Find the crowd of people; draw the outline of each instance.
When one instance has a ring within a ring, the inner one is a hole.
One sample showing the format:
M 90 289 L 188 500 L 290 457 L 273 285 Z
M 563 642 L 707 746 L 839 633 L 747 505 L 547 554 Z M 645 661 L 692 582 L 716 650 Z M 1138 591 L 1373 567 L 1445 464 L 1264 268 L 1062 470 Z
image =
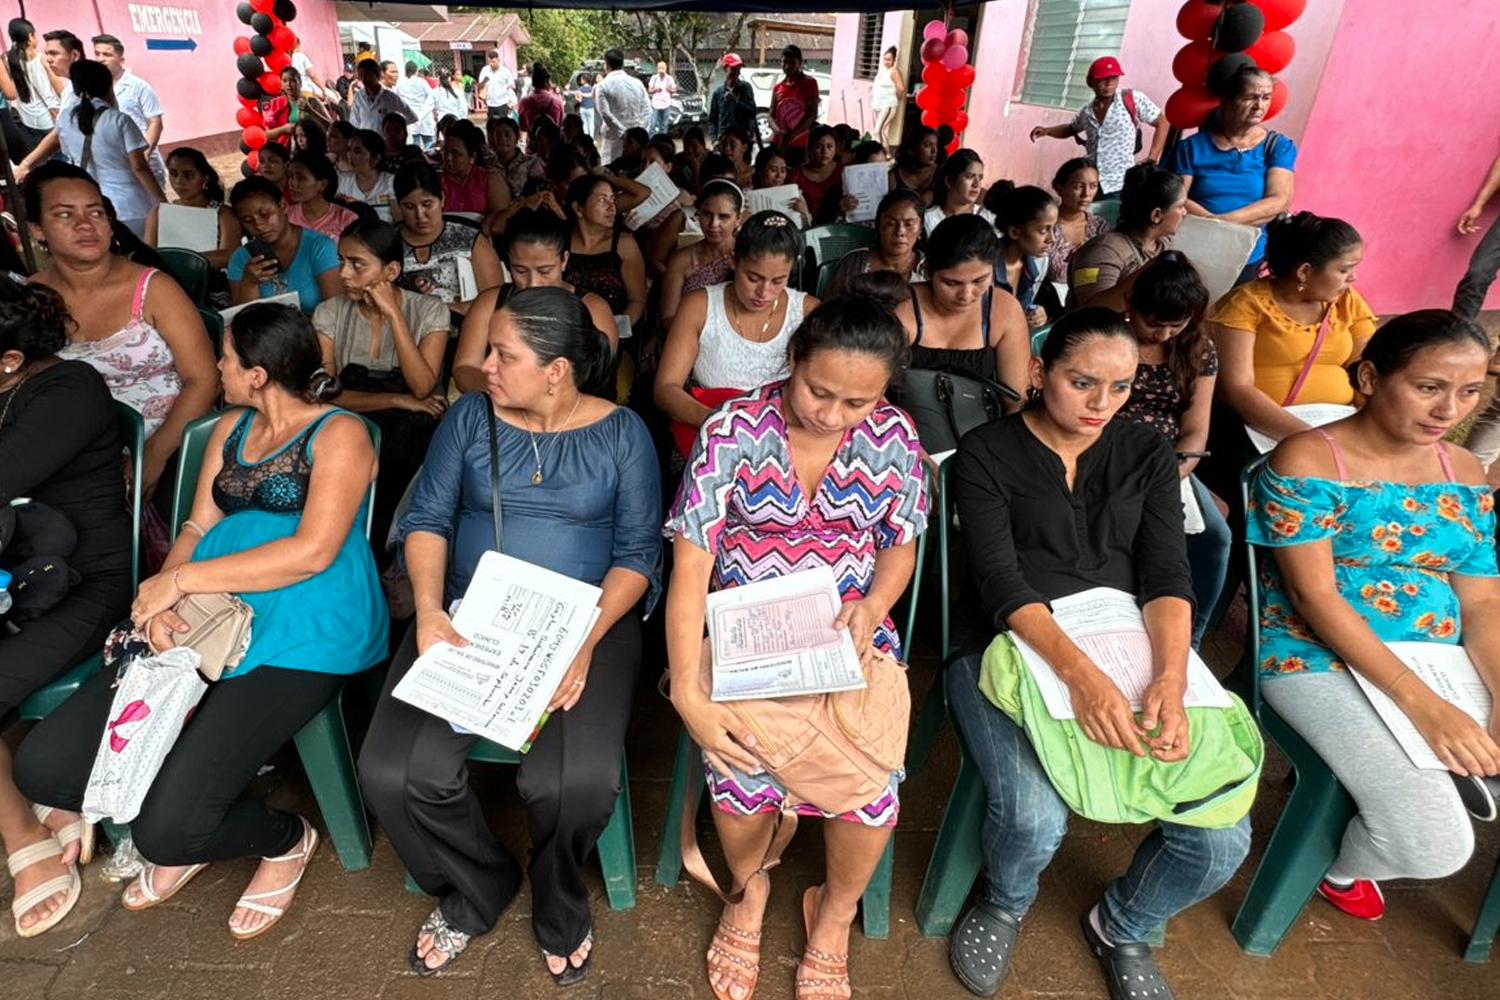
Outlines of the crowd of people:
M 612 813 L 646 629 L 663 629 L 672 703 L 703 756 L 713 817 L 735 881 L 705 958 L 716 997 L 749 1000 L 761 975 L 769 845 L 781 813 L 824 819 L 826 878 L 801 899 L 808 940 L 795 974 L 798 997 L 849 997 L 849 926 L 900 815 L 900 766 L 858 802 L 833 808 L 770 769 L 740 716 L 705 693 L 707 595 L 802 569 L 831 568 L 845 603 L 837 619 L 872 678 L 907 651 L 891 615 L 917 572 L 916 540 L 943 508 L 966 562 L 942 686 L 984 786 L 984 880 L 949 942 L 954 975 L 978 996 L 996 993 L 1071 812 L 1046 746 L 992 695 L 996 643 L 1014 636 L 1047 660 L 1072 698 L 1075 740 L 1160 768 L 1213 769 L 1185 706 L 1188 667 L 1234 577 L 1234 540 L 1263 545 L 1260 677 L 1265 699 L 1320 753 L 1359 807 L 1319 892 L 1344 913 L 1371 920 L 1384 913 L 1380 881 L 1452 874 L 1474 847 L 1459 782 L 1413 765 L 1354 682 L 1358 673 L 1392 697 L 1456 778 L 1500 776 L 1500 714 L 1486 729 L 1415 681 L 1389 642 L 1462 643 L 1490 691 L 1500 693 L 1495 513 L 1481 458 L 1445 441 L 1482 397 L 1491 347 L 1471 315 L 1428 309 L 1381 323 L 1354 286 L 1365 245 L 1352 223 L 1292 209 L 1296 145 L 1263 124 L 1274 80 L 1251 66 L 1233 75 L 1208 125 L 1169 151 L 1162 114 L 1109 56 L 1090 67 L 1095 100 L 1045 137 L 1080 137 L 1088 154 L 1061 162 L 1049 190 L 987 177 L 980 155 L 917 123 L 888 146 L 907 83 L 886 53 L 876 137 L 820 123 L 818 86 L 788 45 L 763 147 L 739 55 L 726 54 L 706 133 L 663 134 L 675 83 L 663 62 L 645 84 L 606 51 L 602 79 L 580 75 L 569 115 L 547 67 L 534 64 L 525 96 L 495 52 L 477 81 L 475 123 L 458 77 L 441 82 L 362 54 L 337 82 L 293 61 L 264 111 L 269 138 L 254 171 L 226 191 L 202 152 L 180 145 L 160 157 L 161 109 L 112 36 L 43 35 L 18 18 L 1 78 L 32 238 L 46 247 L 49 266 L 0 278 L 0 504 L 26 497 L 52 506 L 76 528 L 75 583 L 53 605 L 0 633 L 0 726 L 35 691 L 103 647 L 162 652 L 188 627 L 174 609 L 185 595 L 236 593 L 256 614 L 245 660 L 208 690 L 153 782 L 130 831 L 143 865 L 122 894 L 127 910 L 157 906 L 218 860 L 262 859 L 227 923 L 237 940 L 267 932 L 285 913 L 319 841 L 313 822 L 245 795 L 248 780 L 358 672 L 387 671 L 357 770 L 368 803 L 407 871 L 437 902 L 407 956 L 420 976 L 447 970 L 517 895 L 523 867 L 491 834 L 463 763 L 478 737 L 392 696 L 417 657 L 438 642 L 463 644 L 449 613 L 492 548 L 600 587 L 599 612 L 516 776 L 531 837 L 532 929 L 550 975 L 563 986 L 588 974 L 594 931 L 582 868 Z M 94 838 L 78 812 L 113 696 L 105 669 L 0 756 L 0 834 L 11 863 L 17 933 L 34 937 L 67 918 Z M 1116 998 L 1172 995 L 1145 942 L 1158 926 L 1221 889 L 1250 851 L 1245 811 L 1214 825 L 1163 818 L 1084 917 L 1082 934 Z M 1138 601 L 1152 648 L 1151 678 L 1138 710 L 1054 617 L 1054 602 L 1102 586 Z M 113 399 L 139 411 L 148 436 L 139 462 L 148 522 L 165 525 L 184 428 L 221 405 L 179 533 L 146 532 L 149 571 L 135 581 Z M 844 168 L 889 161 L 889 183 L 864 242 L 812 285 L 804 229 L 850 215 Z M 1260 230 L 1237 286 L 1216 300 L 1174 238 L 1187 215 L 1214 217 Z M 214 225 L 207 300 L 193 301 L 164 265 L 163 186 Z M 970 386 L 992 406 L 966 427 L 930 403 L 942 386 Z M 1273 444 L 1243 505 L 1239 477 L 1257 454 L 1247 429 Z M 786 211 L 750 209 L 756 189 L 797 185 Z M 1314 429 L 1294 405 L 1354 405 L 1349 415 Z M 214 344 L 199 309 L 242 307 Z

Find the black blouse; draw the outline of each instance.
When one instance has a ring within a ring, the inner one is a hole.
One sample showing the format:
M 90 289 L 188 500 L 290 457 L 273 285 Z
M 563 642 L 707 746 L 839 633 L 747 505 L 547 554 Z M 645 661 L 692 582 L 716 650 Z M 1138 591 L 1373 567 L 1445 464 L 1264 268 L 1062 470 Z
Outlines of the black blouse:
M 1133 593 L 1141 604 L 1166 595 L 1193 601 L 1177 465 L 1171 445 L 1151 426 L 1111 420 L 1097 442 L 1078 457 L 1074 488 L 1068 489 L 1063 461 L 1033 434 L 1020 413 L 980 427 L 962 438 L 950 480 L 964 537 L 972 585 L 964 594 L 955 638 L 959 648 L 983 648 L 1019 608 L 1103 586 Z

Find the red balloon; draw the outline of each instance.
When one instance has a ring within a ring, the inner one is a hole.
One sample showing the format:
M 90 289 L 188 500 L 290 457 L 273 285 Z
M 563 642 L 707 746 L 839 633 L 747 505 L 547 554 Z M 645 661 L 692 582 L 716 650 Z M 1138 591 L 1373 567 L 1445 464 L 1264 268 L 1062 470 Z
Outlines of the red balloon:
M 936 86 L 947 79 L 949 71 L 939 62 L 934 62 L 926 65 L 923 70 L 921 76 L 922 82 L 929 86 Z
M 246 157 L 246 162 L 252 171 L 257 171 L 259 158 L 258 151 L 253 149 Z
M 1216 22 L 1223 9 L 1221 5 L 1201 0 L 1186 0 L 1176 19 L 1177 29 L 1182 36 L 1191 40 L 1206 40 L 1212 37 Z
M 1287 67 L 1294 57 L 1296 48 L 1295 41 L 1287 32 L 1278 30 L 1265 32 L 1255 43 L 1245 50 L 1261 69 L 1273 74 L 1279 73 Z
M 1181 88 L 1168 99 L 1165 112 L 1170 123 L 1177 128 L 1185 129 L 1200 127 L 1211 112 L 1219 106 L 1220 100 L 1200 85 Z
M 246 36 L 239 36 L 234 39 L 233 45 L 233 49 L 236 55 L 242 55 L 250 52 L 250 39 Z
M 242 106 L 236 110 L 235 121 L 243 128 L 247 128 L 251 126 L 262 125 L 263 119 L 257 108 Z
M 289 28 L 282 24 L 274 28 L 267 36 L 275 49 L 290 53 L 295 45 L 296 39 L 295 33 Z
M 1248 0 L 1255 6 L 1259 7 L 1265 15 L 1265 32 L 1273 32 L 1283 29 L 1298 19 L 1305 10 L 1308 0 Z
M 259 110 L 259 100 L 246 98 L 242 96 L 238 96 L 237 98 L 243 108 L 255 110 Z
M 273 13 L 274 4 L 274 0 L 250 0 L 250 4 L 253 10 L 257 12 L 265 13 L 269 15 Z
M 259 149 L 265 145 L 268 139 L 266 130 L 258 124 L 245 127 L 242 133 L 242 140 L 253 150 Z
M 930 128 L 937 128 L 941 121 L 936 113 L 930 109 L 923 111 L 920 120 L 922 124 Z
M 940 63 L 947 47 L 943 40 L 934 38 L 923 43 L 920 52 L 922 60 L 926 63 Z
M 1270 120 L 1283 110 L 1289 98 L 1289 90 L 1286 84 L 1280 80 L 1275 80 L 1273 84 L 1273 92 L 1264 120 Z
M 972 85 L 976 77 L 975 68 L 971 65 L 967 64 L 952 72 L 952 78 L 958 87 L 966 89 Z
M 271 72 L 267 72 L 258 77 L 258 81 L 264 91 L 268 94 L 273 96 L 280 94 L 282 87 L 279 74 Z
M 955 29 L 947 33 L 944 40 L 947 47 L 969 46 L 969 35 L 962 29 Z
M 945 149 L 945 152 L 949 155 L 956 153 L 962 146 L 961 140 L 956 136 Z
M 968 127 L 969 121 L 969 117 L 965 111 L 959 110 L 950 118 L 950 123 L 956 132 L 962 133 Z
M 265 59 L 265 63 L 270 71 L 279 74 L 292 62 L 286 51 L 279 49 L 274 49 Z
M 1197 40 L 1189 43 L 1179 50 L 1173 60 L 1172 71 L 1175 78 L 1182 83 L 1189 86 L 1202 86 L 1207 79 L 1208 69 L 1218 56 L 1209 40 Z

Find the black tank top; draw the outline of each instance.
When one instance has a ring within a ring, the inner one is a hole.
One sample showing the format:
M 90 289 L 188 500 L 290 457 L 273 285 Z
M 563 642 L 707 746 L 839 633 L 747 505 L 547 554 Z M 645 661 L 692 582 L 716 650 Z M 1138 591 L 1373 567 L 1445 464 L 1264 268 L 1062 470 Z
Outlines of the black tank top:
M 987 289 L 982 300 L 980 329 L 982 346 L 974 348 L 938 348 L 922 345 L 924 324 L 918 295 L 915 284 L 910 291 L 916 328 L 916 337 L 911 348 L 911 368 L 918 369 L 945 370 L 967 373 L 993 380 L 997 377 L 995 355 L 989 341 L 991 301 L 992 292 Z

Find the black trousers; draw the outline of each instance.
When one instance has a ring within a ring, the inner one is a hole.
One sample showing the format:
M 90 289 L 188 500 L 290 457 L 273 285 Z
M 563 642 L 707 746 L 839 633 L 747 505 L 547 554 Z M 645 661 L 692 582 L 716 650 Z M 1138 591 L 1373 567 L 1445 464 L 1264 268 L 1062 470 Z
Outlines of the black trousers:
M 481 803 L 469 785 L 465 758 L 479 737 L 456 733 L 448 722 L 391 697 L 391 690 L 415 660 L 415 629 L 409 630 L 394 658 L 358 763 L 365 799 L 421 890 L 438 898 L 446 921 L 470 935 L 488 932 L 517 893 L 522 873 L 516 858 L 495 840 L 485 819 Z M 532 882 L 534 934 L 541 948 L 557 956 L 572 953 L 591 930 L 588 897 L 581 870 L 610 817 L 619 791 L 620 760 L 640 661 L 640 623 L 632 612 L 611 628 L 597 646 L 584 694 L 571 711 L 552 714 L 518 767 L 517 786 L 526 809 L 532 847 L 527 872 Z
M 240 797 L 261 766 L 340 691 L 344 676 L 262 666 L 247 674 L 211 685 L 162 765 L 130 829 L 141 855 L 154 864 L 176 866 L 249 856 L 274 857 L 294 849 L 304 832 L 298 816 Z M 14 764 L 15 783 L 30 801 L 71 811 L 80 809 L 94 758 L 109 716 L 113 695 L 113 673 L 106 670 L 94 676 L 29 734 L 17 752 Z
M 70 591 L 58 605 L 39 618 L 22 623 L 19 633 L 7 635 L 0 629 L 0 730 L 9 725 L 16 709 L 29 695 L 101 649 L 108 632 L 128 614 L 132 588 L 128 569 L 91 577 Z

